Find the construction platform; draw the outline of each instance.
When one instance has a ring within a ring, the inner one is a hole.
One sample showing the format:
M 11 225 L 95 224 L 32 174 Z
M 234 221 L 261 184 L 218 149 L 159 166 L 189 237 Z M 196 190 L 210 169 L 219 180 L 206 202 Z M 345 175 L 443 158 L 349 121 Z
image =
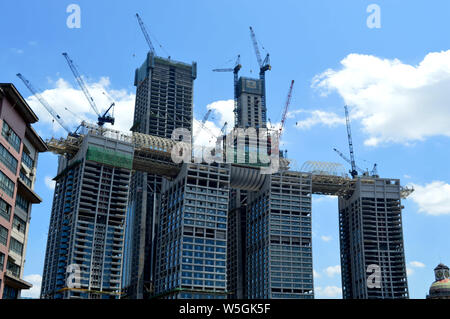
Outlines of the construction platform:
M 46 141 L 49 151 L 55 154 L 71 157 L 75 155 L 79 150 L 84 138 L 87 134 L 101 136 L 107 139 L 119 140 L 130 143 L 134 147 L 133 170 L 156 174 L 163 176 L 170 179 L 175 178 L 180 171 L 182 165 L 172 162 L 172 150 L 175 145 L 180 142 L 165 138 L 133 132 L 126 133 L 83 122 L 81 125 L 81 132 L 78 134 L 72 134 L 64 138 L 57 139 L 53 138 Z M 320 195 L 339 196 L 347 197 L 352 194 L 357 180 L 360 179 L 365 183 L 374 183 L 374 178 L 370 176 L 360 176 L 355 179 L 350 178 L 345 172 L 341 164 L 325 162 L 315 162 L 309 161 L 303 165 L 301 171 L 312 175 L 312 193 Z M 414 189 L 401 186 L 401 198 L 407 198 L 414 190 Z M 289 159 L 280 158 L 280 170 L 289 170 Z M 237 164 L 230 165 L 251 170 L 260 170 L 253 165 Z

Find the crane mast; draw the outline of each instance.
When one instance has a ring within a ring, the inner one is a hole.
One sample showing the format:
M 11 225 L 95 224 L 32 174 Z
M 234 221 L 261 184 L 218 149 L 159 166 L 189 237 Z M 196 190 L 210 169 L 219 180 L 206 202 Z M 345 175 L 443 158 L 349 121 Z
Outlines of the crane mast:
M 346 122 L 349 148 L 350 156 L 351 171 L 350 172 L 352 177 L 355 178 L 358 174 L 355 160 L 353 147 L 351 131 L 349 115 L 348 108 L 346 104 L 344 107 L 345 110 Z
M 263 121 L 265 124 L 266 120 L 266 113 L 267 107 L 266 109 L 265 84 L 265 73 L 267 70 L 271 70 L 270 59 L 268 52 L 264 60 L 262 60 L 257 41 L 255 33 L 252 27 L 250 25 L 250 34 L 254 49 L 260 69 L 259 77 L 262 82 L 262 92 L 263 90 L 261 105 L 262 105 L 263 115 Z
M 213 69 L 213 72 L 233 72 L 234 78 L 234 108 L 235 122 L 235 126 L 238 122 L 238 114 L 237 110 L 238 98 L 238 74 L 242 66 L 240 63 L 240 55 L 238 55 L 235 64 L 234 68 Z

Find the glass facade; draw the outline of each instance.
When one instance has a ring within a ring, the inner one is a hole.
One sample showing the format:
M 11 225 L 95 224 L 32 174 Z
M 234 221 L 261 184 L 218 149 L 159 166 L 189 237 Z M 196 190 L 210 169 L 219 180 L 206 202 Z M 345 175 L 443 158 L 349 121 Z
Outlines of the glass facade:
M 297 172 L 285 172 L 269 176 L 261 191 L 249 194 L 249 205 L 247 211 L 247 240 L 246 244 L 247 298 L 252 299 L 283 298 L 302 298 L 309 299 L 314 297 L 313 288 L 312 243 L 311 218 L 311 175 Z
M 229 167 L 222 165 L 187 164 L 183 167 L 183 171 L 175 181 L 166 183 L 162 197 L 160 213 L 159 235 L 157 247 L 156 290 L 156 295 L 162 295 L 166 298 L 226 298 L 226 270 L 227 256 L 226 252 L 228 199 L 229 195 Z

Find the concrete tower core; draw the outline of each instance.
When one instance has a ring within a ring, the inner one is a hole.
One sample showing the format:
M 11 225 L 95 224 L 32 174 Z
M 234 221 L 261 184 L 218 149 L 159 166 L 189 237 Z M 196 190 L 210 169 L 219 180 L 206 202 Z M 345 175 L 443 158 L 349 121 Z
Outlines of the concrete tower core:
M 237 98 L 236 120 L 235 127 L 244 128 L 252 127 L 257 129 L 266 127 L 266 111 L 262 106 L 262 99 L 264 94 L 263 87 L 263 80 L 244 77 L 240 77 L 237 86 Z

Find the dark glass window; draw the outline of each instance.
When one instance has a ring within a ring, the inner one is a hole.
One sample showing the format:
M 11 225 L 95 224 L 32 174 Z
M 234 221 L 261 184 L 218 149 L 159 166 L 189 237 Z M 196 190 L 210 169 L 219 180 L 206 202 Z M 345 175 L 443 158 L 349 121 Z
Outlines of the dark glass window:
M 7 243 L 8 234 L 8 230 L 4 227 L 0 225 L 0 244 L 4 245 L 5 247 Z
M 16 174 L 18 162 L 14 157 L 4 146 L 0 144 L 0 160 L 12 173 Z
M 30 179 L 21 171 L 20 170 L 19 176 L 22 181 L 29 187 L 31 188 L 32 184 L 31 179 Z
M 23 244 L 19 242 L 19 241 L 12 237 L 11 237 L 9 250 L 14 252 L 20 255 L 22 255 L 23 251 Z
M 10 219 L 11 210 L 11 206 L 2 199 L 0 199 L 0 216 L 4 217 L 8 222 Z
M 20 267 L 13 262 L 8 258 L 7 267 L 7 271 L 9 271 L 14 275 L 12 276 L 19 277 L 20 275 Z
M 17 194 L 16 199 L 16 207 L 18 207 L 22 209 L 23 211 L 28 212 L 29 204 L 29 202 L 23 198 L 20 194 Z
M 0 189 L 4 191 L 8 196 L 13 197 L 15 184 L 14 183 L 14 182 L 9 179 L 4 173 L 0 171 Z
M 26 222 L 16 215 L 14 215 L 13 222 L 13 228 L 17 230 L 17 231 L 21 233 L 25 233 L 26 223 Z
M 22 154 L 22 163 L 24 163 L 28 168 L 32 169 L 34 165 L 34 161 L 29 154 L 24 151 Z
M 20 148 L 21 140 L 18 135 L 14 132 L 8 124 L 4 121 L 3 123 L 2 130 L 2 135 L 17 152 L 20 152 Z

